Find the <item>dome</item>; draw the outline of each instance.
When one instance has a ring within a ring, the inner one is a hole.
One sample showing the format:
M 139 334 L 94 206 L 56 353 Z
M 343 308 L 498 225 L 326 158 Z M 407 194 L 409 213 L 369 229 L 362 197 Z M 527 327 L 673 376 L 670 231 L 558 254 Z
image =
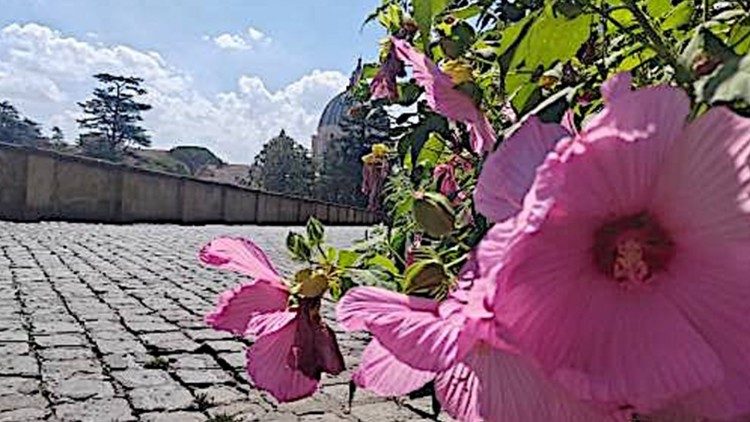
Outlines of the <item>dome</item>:
M 356 102 L 352 95 L 347 90 L 335 96 L 326 106 L 321 116 L 318 127 L 320 128 L 327 126 L 339 125 L 346 116 L 350 108 L 356 104 Z

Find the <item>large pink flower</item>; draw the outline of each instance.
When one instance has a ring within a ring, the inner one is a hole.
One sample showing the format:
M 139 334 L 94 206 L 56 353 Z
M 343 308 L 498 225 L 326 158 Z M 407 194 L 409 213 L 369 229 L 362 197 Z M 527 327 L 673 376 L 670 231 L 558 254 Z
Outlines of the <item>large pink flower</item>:
M 227 331 L 240 335 L 250 334 L 256 337 L 256 341 L 247 351 L 247 372 L 257 387 L 266 390 L 281 402 L 291 401 L 311 395 L 315 392 L 322 373 L 337 374 L 344 370 L 344 363 L 333 332 L 321 319 L 319 312 L 320 298 L 300 299 L 297 308 L 288 309 L 289 291 L 280 276 L 262 250 L 248 239 L 223 237 L 210 242 L 201 250 L 199 258 L 204 264 L 241 273 L 255 279 L 222 294 L 215 310 L 206 316 L 205 321 L 215 329 Z
M 337 313 L 340 324 L 347 330 L 368 330 L 376 337 L 367 348 L 354 378 L 357 383 L 382 395 L 401 395 L 418 388 L 434 378 L 437 396 L 447 413 L 462 421 L 600 421 L 606 419 L 605 415 L 586 405 L 573 399 L 561 388 L 547 381 L 540 369 L 501 340 L 491 312 L 487 307 L 493 295 L 492 283 L 488 279 L 465 277 L 461 283 L 461 287 L 442 303 L 370 287 L 356 288 L 347 293 L 338 306 Z
M 396 57 L 412 67 L 413 76 L 418 84 L 424 88 L 428 105 L 434 110 L 449 119 L 465 123 L 469 131 L 473 150 L 479 153 L 490 151 L 494 146 L 496 139 L 496 135 L 490 123 L 485 115 L 468 95 L 456 89 L 453 81 L 450 76 L 441 71 L 428 57 L 414 49 L 406 40 L 391 38 Z
M 578 135 L 561 139 L 533 175 L 532 188 L 521 203 L 514 200 L 518 214 L 512 215 L 487 183 L 478 185 L 478 208 L 487 214 L 510 218 L 493 227 L 477 251 L 478 261 L 487 268 L 502 262 L 494 275 L 498 283 L 495 313 L 523 352 L 535 357 L 550 374 L 578 396 L 648 413 L 667 403 L 682 411 L 709 418 L 733 418 L 750 412 L 750 318 L 750 140 L 750 121 L 718 106 L 692 122 L 687 122 L 689 99 L 681 90 L 663 85 L 630 91 L 630 76 L 621 73 L 602 88 L 606 106 Z M 531 136 L 517 139 L 522 146 L 534 149 L 540 139 Z M 549 128 L 549 143 L 559 139 L 566 130 Z M 499 171 L 490 159 L 483 171 L 493 174 Z M 539 155 L 521 147 L 517 157 Z M 517 181 L 527 184 L 526 174 Z M 689 394 L 687 402 L 678 401 Z

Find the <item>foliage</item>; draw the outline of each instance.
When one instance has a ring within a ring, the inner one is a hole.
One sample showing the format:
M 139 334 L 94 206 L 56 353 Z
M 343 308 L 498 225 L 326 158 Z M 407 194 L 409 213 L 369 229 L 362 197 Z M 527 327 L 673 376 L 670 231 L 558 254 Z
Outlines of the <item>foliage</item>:
M 144 95 L 148 92 L 141 87 L 142 79 L 137 77 L 120 76 L 103 73 L 93 75 L 101 86 L 94 89 L 92 98 L 79 104 L 86 117 L 76 120 L 82 130 L 79 141 L 84 154 L 100 158 L 113 159 L 118 159 L 126 148 L 132 145 L 145 146 L 150 146 L 150 139 L 145 130 L 140 124 L 142 120 L 141 113 L 150 109 L 150 105 L 136 100 L 136 98 Z
M 544 120 L 559 122 L 565 110 L 572 109 L 577 125 L 602 106 L 599 90 L 603 81 L 617 72 L 630 71 L 637 86 L 665 83 L 681 86 L 694 98 L 694 116 L 715 104 L 724 104 L 744 115 L 750 115 L 750 6 L 747 1 L 629 0 L 535 0 L 508 2 L 477 0 L 385 0 L 364 22 L 379 22 L 387 35 L 407 40 L 442 67 L 457 62 L 470 65 L 470 79 L 455 87 L 469 94 L 487 115 L 501 139 L 532 113 Z M 470 197 L 485 157 L 470 150 L 466 128 L 439 115 L 426 104 L 422 91 L 411 78 L 400 78 L 398 85 L 399 98 L 392 102 L 408 107 L 393 120 L 386 143 L 397 146 L 391 159 L 394 170 L 386 186 L 384 226 L 365 242 L 367 248 L 353 250 L 362 254 L 349 274 L 360 284 L 379 284 L 402 292 L 417 279 L 454 279 L 469 253 L 489 228 L 486 219 L 475 211 Z M 464 162 L 456 177 L 460 192 L 447 203 L 442 199 L 425 202 L 424 198 L 437 198 L 440 187 L 432 175 L 436 165 Z M 388 55 L 387 37 L 380 45 L 380 63 L 365 63 L 363 77 L 353 89 L 362 95 L 363 105 L 384 105 L 384 100 L 368 100 L 368 85 Z M 445 289 L 424 289 L 411 293 L 440 298 Z M 366 154 L 366 148 L 359 148 L 357 153 Z
M 50 139 L 52 145 L 59 146 L 65 145 L 65 141 L 63 132 L 62 131 L 58 126 L 54 126 L 51 130 L 51 134 Z
M 364 206 L 367 201 L 361 190 L 362 172 L 362 164 L 361 157 L 371 150 L 371 145 L 389 140 L 389 130 L 390 122 L 387 114 L 381 105 L 373 104 L 364 105 L 360 104 L 351 108 L 340 124 L 344 136 L 331 140 L 321 160 L 318 164 L 319 172 L 316 182 L 315 195 L 318 199 L 331 202 L 356 206 Z
M 219 166 L 225 163 L 208 149 L 204 147 L 190 146 L 179 146 L 173 148 L 169 151 L 169 155 L 175 159 L 183 163 L 188 167 L 190 174 L 194 175 L 203 167 L 207 165 L 215 165 Z
M 311 157 L 307 150 L 281 130 L 280 134 L 266 143 L 261 151 L 255 158 L 249 174 L 249 183 L 251 187 L 268 191 L 300 196 L 309 196 L 314 178 L 314 170 Z
M 40 129 L 39 124 L 21 115 L 15 107 L 7 101 L 0 101 L 0 142 L 32 146 L 38 145 L 43 138 Z

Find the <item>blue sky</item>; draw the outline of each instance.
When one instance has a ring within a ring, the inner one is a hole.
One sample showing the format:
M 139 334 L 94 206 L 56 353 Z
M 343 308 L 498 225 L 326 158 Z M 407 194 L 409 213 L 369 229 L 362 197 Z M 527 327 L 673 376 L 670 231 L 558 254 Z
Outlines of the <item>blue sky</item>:
M 70 139 L 75 136 L 76 101 L 83 100 L 94 85 L 88 73 L 102 71 L 137 73 L 146 79 L 155 110 L 145 117 L 156 146 L 169 146 L 178 143 L 204 143 L 232 161 L 248 161 L 266 139 L 283 127 L 306 146 L 326 99 L 340 91 L 359 55 L 371 60 L 376 53 L 381 30 L 372 24 L 360 32 L 362 20 L 379 4 L 379 0 L 224 0 L 220 1 L 176 0 L 4 0 L 0 12 L 0 97 L 11 100 L 26 114 L 49 126 L 56 124 L 62 127 Z

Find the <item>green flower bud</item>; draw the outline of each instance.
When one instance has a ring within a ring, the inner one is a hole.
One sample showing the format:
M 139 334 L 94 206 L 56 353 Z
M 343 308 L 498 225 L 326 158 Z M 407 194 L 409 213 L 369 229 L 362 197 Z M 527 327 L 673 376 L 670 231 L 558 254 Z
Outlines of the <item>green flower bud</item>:
M 440 262 L 432 260 L 426 261 L 418 261 L 407 268 L 404 275 L 404 280 L 403 289 L 405 294 L 412 294 L 420 292 L 429 294 L 438 290 L 448 282 L 449 278 L 445 271 L 443 266 Z
M 454 228 L 455 216 L 453 208 L 448 199 L 442 194 L 431 192 L 418 192 L 414 194 L 413 217 L 427 235 L 434 238 L 438 238 L 451 232 Z

